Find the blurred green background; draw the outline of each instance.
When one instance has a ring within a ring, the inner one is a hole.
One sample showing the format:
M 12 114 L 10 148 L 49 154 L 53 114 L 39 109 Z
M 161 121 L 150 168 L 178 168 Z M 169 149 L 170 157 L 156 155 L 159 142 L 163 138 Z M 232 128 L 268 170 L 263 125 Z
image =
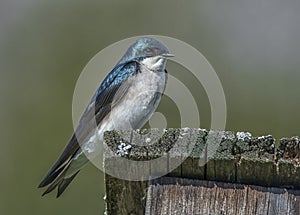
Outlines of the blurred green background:
M 59 155 L 73 131 L 71 106 L 73 93 L 76 81 L 87 62 L 100 50 L 115 42 L 128 37 L 149 34 L 165 35 L 182 40 L 198 49 L 210 62 L 215 69 L 222 83 L 226 96 L 228 112 L 226 130 L 249 131 L 254 135 L 272 134 L 276 137 L 299 135 L 300 115 L 298 111 L 300 103 L 300 26 L 300 2 L 295 0 L 280 1 L 276 0 L 230 0 L 182 1 L 176 0 L 154 1 L 104 1 L 88 0 L 84 1 L 68 0 L 63 1 L 29 0 L 1 0 L 0 5 L 0 84 L 1 94 L 0 99 L 1 171 L 0 214 L 101 214 L 104 206 L 103 174 L 91 165 L 84 169 L 77 177 L 61 198 L 57 199 L 52 195 L 41 197 L 42 190 L 37 190 L 37 185 Z M 210 112 L 206 94 L 193 77 L 181 71 L 180 66 L 170 63 L 168 72 L 180 78 L 191 89 L 198 103 L 202 122 L 201 127 L 209 128 Z M 167 111 L 170 118 L 175 118 L 178 113 L 165 98 L 160 107 L 161 112 Z M 175 120 L 168 122 L 168 127 L 176 127 L 179 123 Z M 109 71 L 98 71 L 104 73 Z

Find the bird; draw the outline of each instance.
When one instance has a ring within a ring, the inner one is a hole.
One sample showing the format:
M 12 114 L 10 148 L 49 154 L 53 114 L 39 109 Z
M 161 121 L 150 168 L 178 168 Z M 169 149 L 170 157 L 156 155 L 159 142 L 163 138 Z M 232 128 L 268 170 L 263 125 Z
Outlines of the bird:
M 47 187 L 42 196 L 51 192 L 57 188 L 57 198 L 64 192 L 67 187 L 83 167 L 89 162 L 91 157 L 96 157 L 100 151 L 96 149 L 103 143 L 103 135 L 105 131 L 129 129 L 139 129 L 143 127 L 150 118 L 158 106 L 167 84 L 168 74 L 166 68 L 167 59 L 174 56 L 163 43 L 154 38 L 146 37 L 142 37 L 135 41 L 127 50 L 123 56 L 104 79 L 94 94 L 82 115 L 76 128 L 68 143 L 60 156 L 38 186 L 40 188 Z

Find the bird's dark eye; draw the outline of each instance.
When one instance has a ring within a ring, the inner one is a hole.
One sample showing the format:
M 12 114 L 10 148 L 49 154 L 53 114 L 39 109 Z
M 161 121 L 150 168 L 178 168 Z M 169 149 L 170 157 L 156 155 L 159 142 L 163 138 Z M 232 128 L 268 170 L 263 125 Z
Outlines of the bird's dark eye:
M 146 53 L 150 54 L 151 53 L 151 49 L 150 48 L 146 48 L 145 52 L 146 50 Z

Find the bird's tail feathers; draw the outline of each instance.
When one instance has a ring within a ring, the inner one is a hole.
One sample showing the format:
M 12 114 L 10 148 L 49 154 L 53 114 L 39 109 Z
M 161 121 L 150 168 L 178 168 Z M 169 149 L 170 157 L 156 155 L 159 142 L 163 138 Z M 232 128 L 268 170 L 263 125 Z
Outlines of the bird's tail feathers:
M 57 187 L 58 187 L 57 198 L 59 197 L 70 183 L 79 172 L 79 170 L 78 170 L 70 176 L 66 177 L 66 173 L 67 173 L 72 161 L 71 159 L 68 163 L 61 167 L 55 172 L 47 178 L 47 182 L 50 181 L 48 184 L 50 184 L 43 194 L 41 195 L 43 196 L 51 192 Z

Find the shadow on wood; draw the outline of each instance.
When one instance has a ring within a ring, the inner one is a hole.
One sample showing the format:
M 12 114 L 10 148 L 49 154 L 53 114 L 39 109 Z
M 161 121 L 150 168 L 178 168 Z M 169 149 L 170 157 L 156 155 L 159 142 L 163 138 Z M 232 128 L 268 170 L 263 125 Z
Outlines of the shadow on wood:
M 164 214 L 181 215 L 197 214 L 201 215 L 208 214 L 259 214 L 298 215 L 300 211 L 300 191 L 291 191 L 280 188 L 263 187 L 251 185 L 246 185 L 198 180 L 165 177 L 152 181 L 148 188 L 147 197 L 146 210 L 145 214 L 148 215 Z

